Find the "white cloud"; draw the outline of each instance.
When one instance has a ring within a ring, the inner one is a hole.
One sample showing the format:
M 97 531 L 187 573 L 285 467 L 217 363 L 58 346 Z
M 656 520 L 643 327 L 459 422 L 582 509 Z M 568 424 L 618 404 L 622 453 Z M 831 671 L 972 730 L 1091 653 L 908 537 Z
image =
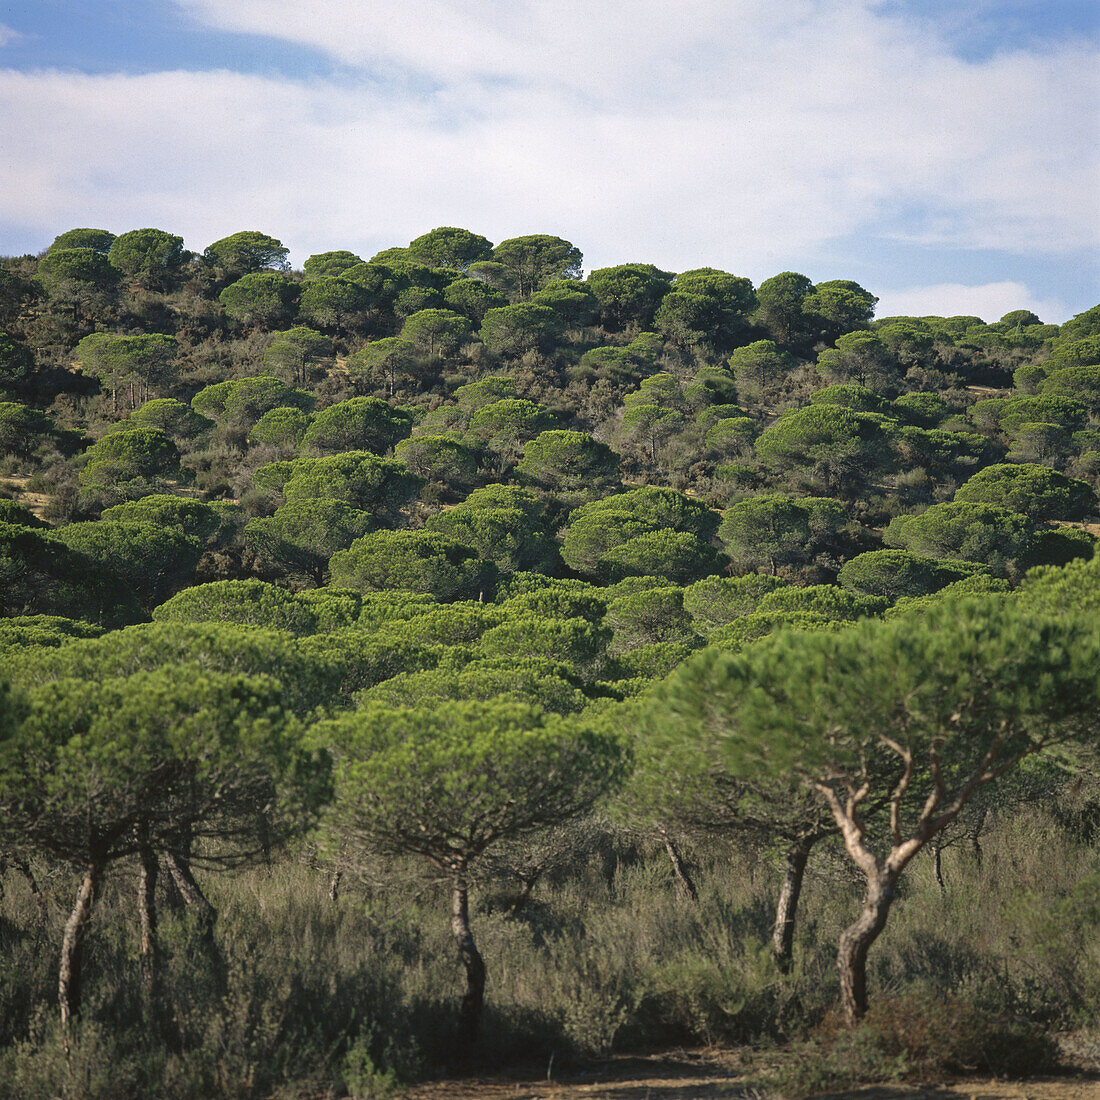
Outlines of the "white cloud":
M 949 316 L 968 315 L 980 317 L 988 323 L 996 321 L 1010 311 L 1028 308 L 1046 324 L 1060 324 L 1069 319 L 1070 311 L 1061 301 L 1037 298 L 1025 284 L 1010 281 L 977 285 L 948 283 L 881 292 L 876 311 L 878 317 L 903 316 Z
M 839 241 L 881 236 L 1021 253 L 1064 254 L 1096 241 L 1097 146 L 1082 137 L 1082 122 L 1096 112 L 1098 59 L 1080 46 L 1001 56 L 977 65 L 954 58 L 924 26 L 878 15 L 871 0 L 626 0 L 305 0 L 175 0 L 206 26 L 272 36 L 323 50 L 346 68 L 326 81 L 265 78 L 222 72 L 95 76 L 0 72 L 0 182 L 9 224 L 40 228 L 45 243 L 67 225 L 100 223 L 119 230 L 149 223 L 182 232 L 192 248 L 242 227 L 260 227 L 291 244 L 298 263 L 311 252 L 341 246 L 367 253 L 443 224 L 464 225 L 496 240 L 526 232 L 560 233 L 581 246 L 591 267 L 640 258 L 674 270 L 709 263 L 760 279 L 790 265 L 823 278 L 846 273 L 813 267 Z
M 0 23 L 0 47 L 6 46 L 18 41 L 23 38 L 22 34 L 5 24 Z

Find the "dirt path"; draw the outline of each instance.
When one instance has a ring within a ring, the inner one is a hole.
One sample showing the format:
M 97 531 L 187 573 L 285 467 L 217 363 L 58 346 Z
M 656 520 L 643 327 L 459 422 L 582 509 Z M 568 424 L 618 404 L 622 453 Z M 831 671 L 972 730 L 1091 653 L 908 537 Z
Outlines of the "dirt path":
M 401 1095 L 407 1100 L 726 1100 L 757 1100 L 759 1094 L 747 1084 L 747 1073 L 736 1051 L 686 1051 L 657 1056 L 615 1058 L 594 1070 L 556 1073 L 552 1066 L 550 1079 L 519 1075 L 448 1080 L 418 1085 Z M 1100 1077 L 1047 1077 L 1020 1082 L 968 1079 L 933 1087 L 903 1086 L 870 1086 L 858 1090 L 821 1095 L 832 1100 L 1100 1100 Z

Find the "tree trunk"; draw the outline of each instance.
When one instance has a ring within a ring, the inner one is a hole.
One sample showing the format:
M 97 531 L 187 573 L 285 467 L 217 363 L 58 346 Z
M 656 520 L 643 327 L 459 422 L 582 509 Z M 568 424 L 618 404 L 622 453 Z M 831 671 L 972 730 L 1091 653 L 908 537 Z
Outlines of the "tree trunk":
M 777 904 L 772 937 L 772 954 L 781 972 L 786 973 L 791 969 L 793 942 L 797 909 L 808 859 L 816 838 L 804 838 L 795 842 L 787 851 L 785 873 Z
M 943 876 L 942 863 L 942 846 L 939 844 L 933 844 L 933 861 L 935 878 L 940 890 L 941 895 L 946 895 L 946 884 Z
M 140 922 L 140 949 L 143 993 L 149 1006 L 153 1004 L 157 982 L 157 934 L 156 889 L 159 866 L 157 854 L 149 843 L 147 829 L 139 829 L 138 850 L 140 865 L 138 892 L 138 903 Z
M 339 897 L 339 889 L 343 873 L 338 863 L 336 863 L 330 880 L 329 895 L 330 900 L 335 903 Z
M 837 958 L 840 987 L 841 1008 L 847 1026 L 855 1026 L 867 1011 L 866 962 L 869 950 L 885 925 L 893 898 L 898 872 L 879 872 L 873 877 L 869 876 L 861 914 L 840 936 Z
M 687 900 L 694 904 L 698 904 L 698 893 L 687 867 L 671 837 L 663 827 L 658 827 L 658 831 L 670 860 L 676 885 L 677 895 L 681 900 Z
M 174 853 L 168 852 L 165 857 L 173 880 L 187 907 L 194 912 L 203 938 L 207 940 L 212 940 L 214 926 L 217 916 L 216 911 L 203 893 L 193 876 L 187 859 Z
M 79 1013 L 80 1006 L 82 949 L 85 928 L 102 880 L 105 864 L 104 860 L 93 860 L 86 868 L 76 899 L 75 905 L 65 926 L 62 944 L 59 971 L 59 1005 L 62 1028 L 67 1028 Z
M 469 925 L 467 880 L 464 867 L 455 872 L 452 888 L 452 905 L 451 928 L 467 978 L 467 989 L 461 1004 L 457 1039 L 459 1055 L 466 1053 L 476 1040 L 481 1016 L 486 978 L 485 966 L 473 938 Z

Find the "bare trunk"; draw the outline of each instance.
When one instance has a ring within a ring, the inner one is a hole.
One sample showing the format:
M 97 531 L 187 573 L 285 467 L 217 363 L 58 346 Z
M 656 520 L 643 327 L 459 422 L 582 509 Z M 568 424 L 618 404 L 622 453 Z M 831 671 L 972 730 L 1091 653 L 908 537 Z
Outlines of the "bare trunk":
M 329 896 L 330 900 L 335 903 L 339 897 L 339 889 L 343 873 L 338 863 L 334 868 L 330 881 Z
M 795 842 L 787 851 L 785 873 L 777 904 L 772 937 L 772 954 L 780 970 L 786 974 L 791 967 L 797 908 L 803 883 L 805 870 L 811 850 L 817 838 L 804 838 Z
M 187 907 L 194 912 L 203 938 L 208 940 L 212 939 L 217 912 L 205 896 L 193 876 L 187 859 L 173 853 L 166 853 L 165 858 L 173 880 Z
M 458 1053 L 465 1054 L 476 1040 L 481 1016 L 486 978 L 485 966 L 475 943 L 469 926 L 468 891 L 464 866 L 455 872 L 452 887 L 452 905 L 451 928 L 467 978 L 467 988 L 461 1004 L 458 1031 Z
M 942 846 L 938 843 L 933 845 L 933 862 L 935 878 L 940 890 L 941 895 L 946 895 L 946 886 L 943 874 L 942 865 Z
M 698 904 L 698 893 L 687 867 L 679 851 L 668 832 L 662 827 L 658 827 L 658 831 L 670 860 L 676 885 L 677 895 L 681 900 L 689 901 L 694 904 Z
M 73 910 L 64 928 L 59 970 L 59 1005 L 62 1028 L 67 1028 L 78 1014 L 80 1008 L 82 951 L 85 928 L 101 883 L 106 861 L 95 860 L 86 867 Z
M 140 868 L 138 891 L 138 905 L 140 921 L 140 948 L 143 991 L 147 1001 L 151 1005 L 155 995 L 157 979 L 157 933 L 156 892 L 159 865 L 156 853 L 149 843 L 147 830 L 141 829 L 138 837 Z
M 863 1018 L 867 1009 L 866 963 L 869 950 L 885 926 L 892 901 L 898 873 L 880 871 L 873 876 L 868 875 L 867 888 L 860 917 L 840 935 L 837 959 L 840 987 L 841 1010 L 847 1025 L 852 1027 Z

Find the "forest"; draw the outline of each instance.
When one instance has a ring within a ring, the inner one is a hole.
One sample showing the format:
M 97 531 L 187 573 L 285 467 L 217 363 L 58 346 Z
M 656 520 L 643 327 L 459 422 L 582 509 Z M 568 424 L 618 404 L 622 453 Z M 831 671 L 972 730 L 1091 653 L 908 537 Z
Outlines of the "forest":
M 875 317 L 876 296 L 855 281 L 782 272 L 759 283 L 709 266 L 674 274 L 640 261 L 586 272 L 578 246 L 543 233 L 493 243 L 470 230 L 443 226 L 365 260 L 347 250 L 313 254 L 295 271 L 279 239 L 245 229 L 192 253 L 168 230 L 68 229 L 43 254 L 0 258 L 0 1092 L 25 1099 L 384 1097 L 439 1078 L 533 1064 L 539 1077 L 628 1052 L 699 1046 L 737 1049 L 757 1096 L 794 1097 L 863 1083 L 1100 1070 L 1100 304 L 1057 326 L 1021 309 L 992 322 L 975 316 Z

